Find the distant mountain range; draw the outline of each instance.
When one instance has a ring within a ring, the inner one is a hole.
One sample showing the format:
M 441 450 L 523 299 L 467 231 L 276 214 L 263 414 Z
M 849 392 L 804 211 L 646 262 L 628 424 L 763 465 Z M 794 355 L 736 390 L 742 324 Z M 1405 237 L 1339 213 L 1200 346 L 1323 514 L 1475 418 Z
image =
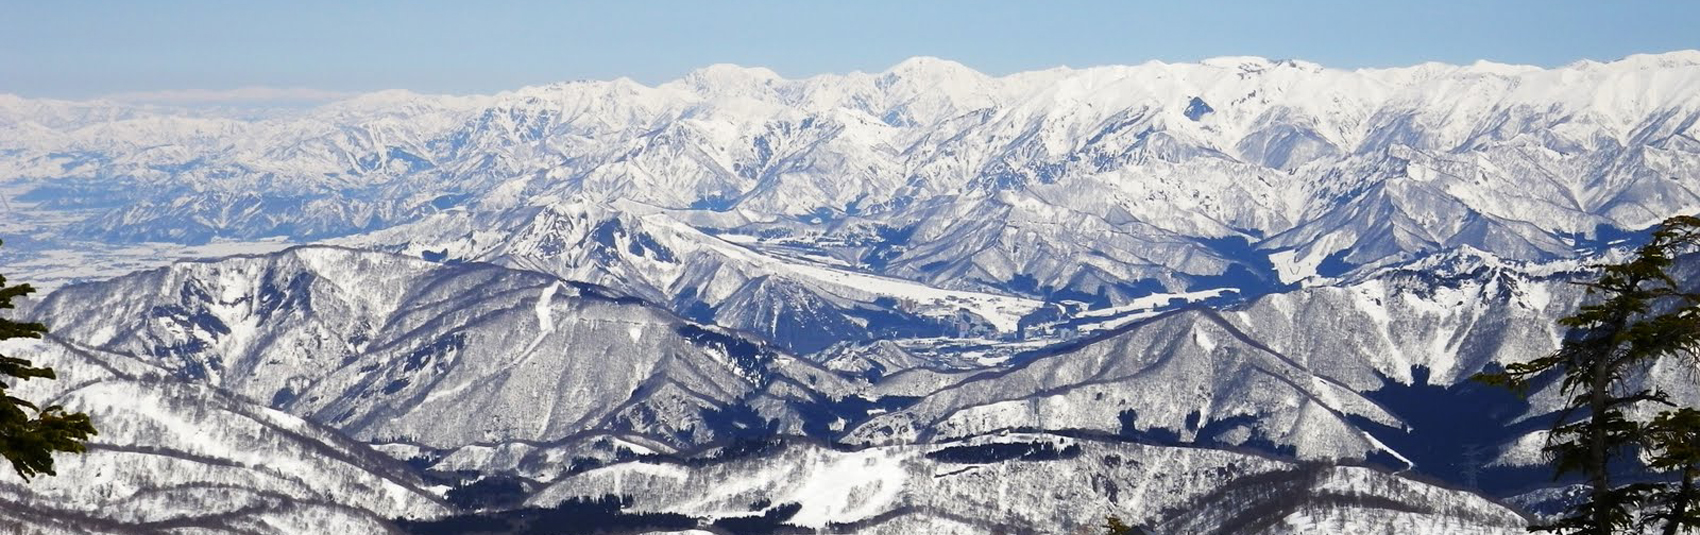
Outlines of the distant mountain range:
M 11 218 L 0 226 L 8 277 L 63 285 L 24 310 L 53 328 L 53 340 L 9 346 L 78 372 L 22 391 L 95 413 L 101 446 L 42 483 L 0 478 L 0 520 L 52 533 L 213 526 L 256 532 L 448 530 L 472 521 L 519 533 L 570 512 L 641 528 L 772 525 L 874 533 L 1072 531 L 1113 513 L 1168 533 L 1300 533 L 1324 523 L 1416 533 L 1515 533 L 1523 520 L 1478 493 L 1538 511 L 1564 490 L 1533 465 L 1557 394 L 1543 389 L 1525 401 L 1469 383 L 1471 373 L 1549 352 L 1562 334 L 1552 322 L 1586 298 L 1573 282 L 1666 216 L 1700 211 L 1700 52 L 1676 52 L 1546 69 L 1485 63 L 1350 71 L 1258 58 L 1053 70 L 989 77 L 943 59 L 914 58 L 886 71 L 786 80 L 767 70 L 715 65 L 654 88 L 627 81 L 557 83 L 483 97 L 380 92 L 315 108 L 262 114 L 0 97 L 0 190 Z M 1700 402 L 1678 368 L 1658 367 L 1638 378 Z M 120 257 L 148 269 L 106 280 L 82 269 Z M 169 264 L 171 251 L 261 252 Z

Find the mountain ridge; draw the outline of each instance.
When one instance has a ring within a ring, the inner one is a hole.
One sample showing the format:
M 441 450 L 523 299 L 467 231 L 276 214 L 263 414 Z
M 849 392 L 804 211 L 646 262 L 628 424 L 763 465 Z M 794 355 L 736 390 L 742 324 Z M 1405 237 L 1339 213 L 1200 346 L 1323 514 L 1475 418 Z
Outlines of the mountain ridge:
M 704 231 L 758 232 L 826 243 L 866 242 L 863 270 L 962 289 L 1009 291 L 1020 276 L 1035 277 L 1034 289 L 1100 296 L 1113 305 L 1139 296 L 1106 281 L 1152 281 L 1169 292 L 1188 291 L 1229 277 L 1243 290 L 1321 276 L 1314 270 L 1331 257 L 1356 270 L 1463 244 L 1526 260 L 1570 256 L 1578 237 L 1646 227 L 1665 214 L 1700 208 L 1700 194 L 1678 178 L 1700 169 L 1700 99 L 1684 88 L 1700 84 L 1700 53 L 1684 52 L 1546 69 L 1427 65 L 1403 69 L 1350 71 L 1251 58 L 1030 72 L 990 78 L 945 61 L 911 60 L 879 74 L 826 75 L 787 81 L 765 70 L 716 66 L 652 88 L 628 81 L 551 84 L 473 98 L 384 93 L 331 104 L 290 118 L 249 121 L 181 116 L 112 104 L 73 106 L 14 99 L 0 111 L 0 188 L 13 194 L 33 234 L 99 242 L 247 240 L 280 235 L 307 241 L 383 230 L 455 210 L 489 213 L 571 199 L 665 211 Z M 1031 253 L 1042 242 L 1054 255 L 1098 264 L 1059 267 Z M 966 215 L 988 218 L 997 227 L 926 227 Z M 872 229 L 895 235 L 914 227 L 913 243 L 862 235 Z M 1227 254 L 1212 242 L 1244 239 L 1250 249 Z M 1108 248 L 1081 232 L 1117 235 L 1121 243 Z M 1256 255 L 1280 255 L 1276 274 Z M 951 248 L 965 239 L 985 245 L 977 251 Z M 1389 214 L 1402 226 L 1382 228 Z

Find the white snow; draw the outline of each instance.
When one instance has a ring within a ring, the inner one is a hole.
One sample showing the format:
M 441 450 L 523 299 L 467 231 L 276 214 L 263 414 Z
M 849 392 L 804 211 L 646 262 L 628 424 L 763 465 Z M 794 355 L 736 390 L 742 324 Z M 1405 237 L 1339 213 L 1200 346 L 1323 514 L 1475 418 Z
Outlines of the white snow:
M 870 449 L 827 460 L 810 468 L 800 486 L 788 494 L 787 499 L 805 505 L 792 520 L 794 524 L 818 528 L 832 522 L 848 522 L 868 518 L 890 509 L 891 505 L 904 490 L 908 472 L 903 465 L 904 458 L 879 449 Z
M 553 297 L 560 287 L 559 283 L 551 283 L 543 289 L 534 305 L 534 309 L 538 322 L 539 328 L 542 332 L 539 337 L 543 336 L 555 329 L 550 307 Z
M 988 294 L 940 289 L 909 281 L 848 271 L 816 265 L 794 264 L 788 266 L 791 271 L 822 281 L 875 294 L 916 300 L 946 309 L 955 306 L 965 308 L 990 322 L 1001 332 L 1016 332 L 1021 317 L 1039 308 L 1043 303 L 1029 299 Z

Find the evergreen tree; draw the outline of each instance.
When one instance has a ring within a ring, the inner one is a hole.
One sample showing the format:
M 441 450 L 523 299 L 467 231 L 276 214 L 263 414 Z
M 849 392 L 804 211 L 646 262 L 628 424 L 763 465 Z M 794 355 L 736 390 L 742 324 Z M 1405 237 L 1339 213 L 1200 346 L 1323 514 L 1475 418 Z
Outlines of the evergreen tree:
M 8 381 L 36 378 L 55 379 L 55 373 L 50 368 L 33 366 L 30 360 L 0 354 L 0 453 L 26 481 L 37 474 L 55 475 L 52 454 L 56 452 L 83 452 L 85 440 L 96 433 L 86 413 L 66 413 L 60 406 L 40 407 L 7 393 Z M 47 328 L 39 323 L 22 323 L 0 317 L 0 341 L 18 338 L 40 338 Z M 7 286 L 5 276 L 0 275 L 0 310 L 13 309 L 13 299 L 32 293 L 34 289 L 26 284 Z
M 1700 513 L 1695 506 L 1697 478 L 1700 478 L 1700 410 L 1681 408 L 1663 412 L 1647 424 L 1643 443 L 1649 456 L 1648 466 L 1654 470 L 1674 474 L 1678 482 L 1673 485 L 1656 488 L 1648 502 L 1659 511 L 1648 518 L 1648 523 L 1663 522 L 1662 534 L 1667 535 L 1700 530 Z
M 1664 392 L 1627 385 L 1626 376 L 1665 357 L 1685 357 L 1693 361 L 1700 346 L 1700 294 L 1683 292 L 1666 271 L 1678 255 L 1695 250 L 1700 243 L 1700 218 L 1682 216 L 1668 219 L 1656 228 L 1649 241 L 1624 263 L 1604 266 L 1599 280 L 1587 284 L 1589 294 L 1600 298 L 1558 322 L 1570 331 L 1557 352 L 1532 361 L 1507 366 L 1504 372 L 1479 374 L 1477 379 L 1525 392 L 1536 379 L 1559 373 L 1559 389 L 1568 400 L 1549 436 L 1545 450 L 1553 460 L 1556 476 L 1579 473 L 1588 481 L 1589 493 L 1568 515 L 1535 530 L 1590 535 L 1611 535 L 1645 525 L 1637 519 L 1638 511 L 1662 500 L 1665 513 L 1648 517 L 1647 522 L 1665 518 L 1667 533 L 1674 533 L 1692 514 L 1694 452 L 1681 439 L 1699 429 L 1692 425 L 1700 419 L 1690 409 L 1668 411 L 1649 423 L 1630 420 L 1629 410 L 1648 403 L 1672 406 Z M 1649 469 L 1684 472 L 1687 483 L 1674 486 L 1654 483 L 1614 484 L 1610 470 L 1614 462 L 1632 458 L 1639 446 L 1654 457 Z

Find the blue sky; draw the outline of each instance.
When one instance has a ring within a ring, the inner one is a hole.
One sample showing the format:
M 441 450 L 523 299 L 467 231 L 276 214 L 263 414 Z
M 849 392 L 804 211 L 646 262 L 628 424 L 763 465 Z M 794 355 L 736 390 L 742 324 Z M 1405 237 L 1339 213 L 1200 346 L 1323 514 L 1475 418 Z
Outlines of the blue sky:
M 1607 60 L 1634 53 L 1700 48 L 1700 1 L 1571 0 L 1138 2 L 798 1 L 517 2 L 513 1 L 170 1 L 124 2 L 0 0 L 0 92 L 62 98 L 142 94 L 214 99 L 240 87 L 261 98 L 325 98 L 344 92 L 397 88 L 446 93 L 491 92 L 547 82 L 627 76 L 649 84 L 672 79 L 696 67 L 721 62 L 765 66 L 791 77 L 856 70 L 877 71 L 915 55 L 944 56 L 993 75 L 1048 67 L 1193 60 L 1226 54 L 1305 59 L 1338 67 L 1399 66 L 1430 60 L 1465 64 L 1479 59 L 1550 66 L 1585 58 Z

